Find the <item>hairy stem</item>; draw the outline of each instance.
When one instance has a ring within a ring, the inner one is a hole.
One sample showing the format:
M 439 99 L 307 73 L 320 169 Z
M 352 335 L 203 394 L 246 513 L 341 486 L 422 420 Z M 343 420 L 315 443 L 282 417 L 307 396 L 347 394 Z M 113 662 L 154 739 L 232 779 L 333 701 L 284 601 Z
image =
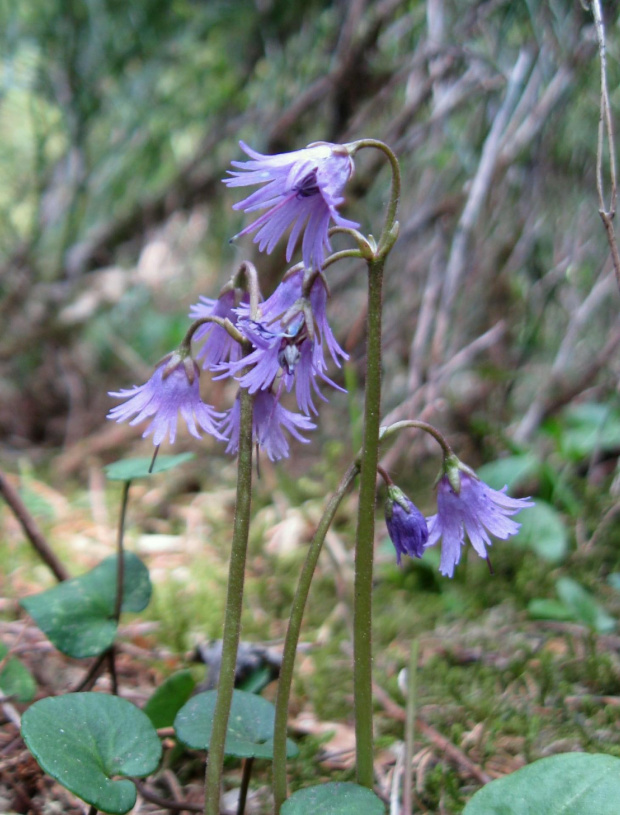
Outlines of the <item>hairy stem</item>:
M 220 815 L 220 794 L 225 742 L 234 685 L 237 652 L 240 634 L 243 591 L 250 519 L 252 477 L 252 397 L 245 388 L 240 391 L 240 425 L 236 504 L 229 572 L 222 655 L 217 697 L 207 763 L 206 782 L 205 815 Z
M 348 469 L 326 507 L 309 547 L 298 582 L 286 635 L 277 693 L 274 732 L 273 781 L 274 811 L 277 815 L 287 795 L 286 754 L 286 742 L 288 710 L 294 665 L 302 621 L 313 575 L 324 540 L 338 508 L 343 498 L 359 471 L 359 464 L 355 463 Z
M 123 487 L 117 537 L 117 578 L 116 595 L 114 611 L 114 619 L 118 625 L 121 616 L 123 597 L 124 571 L 124 534 L 126 514 L 128 503 L 131 480 L 123 481 Z
M 362 452 L 355 567 L 354 602 L 354 685 L 357 775 L 358 783 L 369 788 L 373 787 L 372 664 L 372 592 L 376 495 L 376 479 L 379 445 L 381 386 L 381 347 L 382 289 L 384 258 L 368 262 L 368 298 L 365 418 Z

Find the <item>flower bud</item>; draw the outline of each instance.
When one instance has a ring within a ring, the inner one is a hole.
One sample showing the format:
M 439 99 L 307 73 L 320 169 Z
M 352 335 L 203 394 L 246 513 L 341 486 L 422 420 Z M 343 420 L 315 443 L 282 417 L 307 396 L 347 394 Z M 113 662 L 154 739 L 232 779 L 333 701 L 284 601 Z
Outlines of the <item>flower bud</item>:
M 385 515 L 388 532 L 396 550 L 396 558 L 399 566 L 403 554 L 413 557 L 421 558 L 423 554 L 425 545 L 428 539 L 428 530 L 425 518 L 408 497 L 395 485 L 391 484 L 388 488 L 388 494 L 385 507 Z

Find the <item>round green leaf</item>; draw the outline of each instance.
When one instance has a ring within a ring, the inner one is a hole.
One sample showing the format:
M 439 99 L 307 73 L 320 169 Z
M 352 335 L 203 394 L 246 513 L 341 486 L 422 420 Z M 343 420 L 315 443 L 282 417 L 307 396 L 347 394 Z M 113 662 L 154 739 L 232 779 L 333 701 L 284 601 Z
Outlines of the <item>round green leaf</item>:
M 171 675 L 158 687 L 146 703 L 143 709 L 144 713 L 148 716 L 154 727 L 159 728 L 172 726 L 176 715 L 181 708 L 191 696 L 196 684 L 190 670 L 182 670 Z
M 273 704 L 256 694 L 234 690 L 225 746 L 225 754 L 247 759 L 251 757 L 269 759 L 273 758 L 273 732 L 275 717 L 275 708 Z M 213 690 L 196 695 L 180 710 L 175 719 L 174 725 L 178 739 L 193 749 L 207 749 L 210 741 L 217 691 Z M 294 757 L 298 752 L 296 745 L 287 739 L 287 757 Z
M 617 815 L 620 801 L 620 759 L 602 754 L 567 753 L 539 760 L 508 776 L 489 783 L 475 794 L 465 808 L 463 815 Z
M 588 457 L 598 450 L 602 451 L 616 449 L 620 444 L 620 414 L 606 405 L 595 403 L 585 403 L 571 406 L 562 413 L 562 424 L 559 436 L 561 452 L 567 458 L 578 460 Z
M 616 590 L 620 592 L 620 573 L 615 572 L 608 575 L 607 581 L 610 586 Z
M 31 674 L 21 662 L 17 658 L 10 657 L 6 662 L 0 672 L 0 691 L 9 697 L 13 697 L 19 702 L 25 703 L 31 701 L 35 694 L 36 690 L 36 684 Z M 0 660 L 4 660 L 8 652 L 8 648 L 4 643 L 0 643 Z
M 282 815 L 315 815 L 319 812 L 323 815 L 365 815 L 385 815 L 385 807 L 382 801 L 369 789 L 350 782 L 331 782 L 324 784 L 306 788 L 295 793 L 285 802 L 281 809 Z
M 136 798 L 135 786 L 129 779 L 116 779 L 117 776 L 146 776 L 157 768 L 161 755 L 161 743 L 148 717 L 130 702 L 119 697 L 96 693 L 75 693 L 62 696 L 45 698 L 32 705 L 22 717 L 22 736 L 28 748 L 45 771 L 73 793 L 103 812 L 118 814 L 127 812 L 134 806 Z
M 575 615 L 571 609 L 566 606 L 563 602 L 552 599 L 537 598 L 530 601 L 528 605 L 528 614 L 534 619 L 560 621 L 576 621 Z
M 113 644 L 118 626 L 113 618 L 117 587 L 117 555 L 105 559 L 93 569 L 80 577 L 65 581 L 53 588 L 39 594 L 21 599 L 21 604 L 51 641 L 60 651 L 71 657 L 80 658 L 99 655 Z M 124 576 L 123 611 L 141 612 L 149 603 L 152 588 L 147 568 L 134 553 L 124 553 Z
M 601 633 L 608 633 L 615 630 L 616 622 L 585 588 L 570 578 L 564 577 L 557 580 L 556 587 L 557 593 L 561 600 L 573 613 L 576 620 L 581 623 L 589 626 Z
M 189 452 L 176 455 L 158 455 L 152 470 L 150 471 L 152 457 L 125 459 L 114 462 L 108 465 L 104 469 L 108 480 L 129 481 L 139 478 L 146 477 L 172 469 L 194 458 L 194 453 Z
M 537 471 L 540 466 L 539 460 L 531 453 L 509 456 L 485 464 L 476 469 L 476 473 L 483 481 L 493 488 L 499 490 L 506 486 L 509 492 Z
M 565 524 L 561 516 L 552 506 L 541 500 L 537 499 L 535 505 L 525 509 L 518 515 L 518 520 L 521 524 L 521 528 L 516 536 L 512 539 L 515 543 L 524 545 L 536 552 L 540 557 L 549 562 L 555 563 L 563 559 L 567 551 L 568 545 L 568 536 Z

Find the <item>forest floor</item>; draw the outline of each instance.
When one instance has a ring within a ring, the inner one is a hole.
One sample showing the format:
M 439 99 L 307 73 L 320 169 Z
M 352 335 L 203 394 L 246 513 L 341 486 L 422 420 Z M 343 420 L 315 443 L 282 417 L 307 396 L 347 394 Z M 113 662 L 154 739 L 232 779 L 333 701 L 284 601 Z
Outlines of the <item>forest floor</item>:
M 419 646 L 413 764 L 416 813 L 457 813 L 485 782 L 512 772 L 537 758 L 570 751 L 603 752 L 620 757 L 620 637 L 612 632 L 603 635 L 575 622 L 533 620 L 526 610 L 531 597 L 548 597 L 558 575 L 573 573 L 592 585 L 614 541 L 612 537 L 586 558 L 577 550 L 559 567 L 546 566 L 536 554 L 505 542 L 493 547 L 494 576 L 476 556 L 463 561 L 453 582 L 439 578 L 435 553 L 398 569 L 383 523 L 378 522 L 374 603 L 376 791 L 389 805 L 403 781 L 405 707 L 403 669 L 408 663 L 413 638 Z M 188 667 L 200 684 L 208 671 L 196 650 L 221 636 L 227 567 L 228 538 L 235 494 L 229 485 L 203 492 L 197 490 L 198 472 L 191 465 L 188 471 L 133 484 L 126 543 L 148 566 L 154 593 L 146 612 L 122 618 L 116 661 L 120 695 L 142 707 L 162 681 L 175 671 Z M 351 664 L 354 497 L 344 501 L 320 559 L 305 619 L 290 707 L 290 732 L 301 751 L 290 763 L 291 790 L 324 780 L 355 780 Z M 243 640 L 276 662 L 282 645 L 291 598 L 307 544 L 325 501 L 311 478 L 296 480 L 295 493 L 274 468 L 264 467 L 256 489 L 255 514 L 247 572 Z M 20 598 L 55 585 L 54 578 L 29 546 L 15 518 L 5 506 L 0 511 L 2 546 L 0 577 L 0 640 L 34 677 L 37 698 L 76 689 L 92 662 L 61 655 L 19 606 Z M 70 497 L 45 483 L 50 480 L 30 471 L 13 481 L 59 557 L 77 576 L 114 551 L 119 487 L 106 482 L 99 464 L 91 466 L 87 487 L 75 486 Z M 85 813 L 85 805 L 43 774 L 19 737 L 19 717 L 27 705 L 5 699 L 0 737 L 0 811 L 8 813 Z M 205 754 L 180 750 L 165 733 L 165 759 L 157 776 L 145 782 L 145 790 L 173 803 L 168 807 L 139 797 L 133 813 L 179 812 L 180 802 L 200 806 Z M 246 812 L 269 813 L 269 762 L 256 761 Z M 226 768 L 227 812 L 235 813 L 242 762 L 230 760 Z M 616 616 L 620 609 L 618 593 L 606 588 L 607 607 Z M 93 690 L 110 692 L 110 677 L 103 671 Z M 232 484 L 230 465 L 222 471 L 219 484 Z M 275 698 L 275 680 L 262 690 L 267 699 Z

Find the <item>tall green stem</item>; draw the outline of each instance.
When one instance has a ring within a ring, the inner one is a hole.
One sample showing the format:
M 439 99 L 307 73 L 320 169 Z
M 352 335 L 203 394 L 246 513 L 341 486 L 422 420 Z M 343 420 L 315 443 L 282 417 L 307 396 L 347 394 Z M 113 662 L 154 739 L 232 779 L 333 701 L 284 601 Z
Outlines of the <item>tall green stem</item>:
M 354 600 L 354 686 L 357 774 L 358 783 L 369 788 L 373 787 L 372 654 L 372 590 L 376 494 L 376 479 L 379 445 L 381 385 L 381 351 L 382 289 L 384 257 L 368 262 L 368 298 L 365 420 L 362 452 L 355 569 Z
M 206 780 L 205 815 L 220 815 L 221 782 L 226 734 L 234 686 L 237 653 L 240 634 L 242 605 L 246 559 L 250 520 L 252 477 L 252 397 L 245 388 L 240 391 L 240 420 L 236 504 L 229 572 L 226 610 L 224 626 L 222 656 L 217 697 L 207 763 Z
M 123 487 L 117 537 L 117 587 L 114 610 L 114 619 L 118 625 L 121 616 L 123 600 L 124 576 L 124 534 L 126 514 L 128 503 L 131 480 L 123 482 Z
M 274 732 L 273 779 L 274 811 L 277 815 L 287 795 L 286 752 L 286 742 L 288 710 L 294 665 L 301 626 L 311 583 L 320 552 L 327 533 L 337 510 L 343 498 L 359 471 L 359 463 L 354 463 L 348 469 L 326 507 L 322 517 L 313 537 L 299 578 L 286 635 L 277 693 Z

